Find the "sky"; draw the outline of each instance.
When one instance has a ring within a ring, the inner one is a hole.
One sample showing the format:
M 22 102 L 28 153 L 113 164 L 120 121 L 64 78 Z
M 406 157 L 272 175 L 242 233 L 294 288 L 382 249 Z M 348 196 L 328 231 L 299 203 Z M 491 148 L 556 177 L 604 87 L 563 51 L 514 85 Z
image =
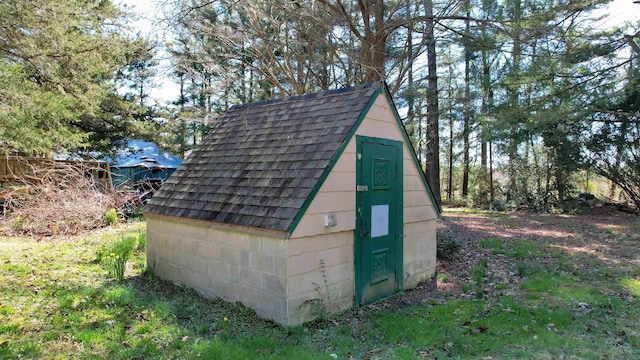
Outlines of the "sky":
M 156 40 L 161 44 L 167 43 L 162 30 L 162 26 L 157 19 L 162 10 L 158 8 L 159 1 L 150 0 L 115 0 L 116 5 L 122 6 L 123 5 L 131 7 L 133 11 L 138 14 L 139 19 L 131 24 L 132 28 L 144 35 Z M 602 9 L 602 13 L 608 16 L 596 25 L 600 28 L 607 28 L 622 24 L 628 21 L 640 23 L 640 4 L 634 4 L 634 0 L 613 0 L 606 9 Z M 169 77 L 159 75 L 151 92 L 152 101 L 160 105 L 164 105 L 177 99 L 179 92 L 179 85 Z M 167 74 L 171 73 L 171 62 L 168 54 L 159 51 L 160 61 L 158 74 Z
M 606 10 L 602 9 L 609 14 L 606 20 L 603 21 L 602 26 L 607 27 L 612 27 L 623 23 L 627 21 L 636 22 L 636 23 L 640 21 L 640 4 L 634 4 L 634 0 L 615 0 L 611 2 Z
M 161 14 L 161 10 L 157 5 L 161 2 L 150 0 L 114 0 L 115 4 L 120 7 L 127 6 L 136 14 L 137 20 L 129 24 L 134 33 L 139 31 L 142 35 L 150 39 L 155 40 L 160 44 L 157 56 L 159 60 L 158 75 L 151 91 L 151 102 L 161 106 L 174 101 L 178 98 L 179 92 L 179 85 L 169 76 L 162 76 L 162 74 L 170 74 L 172 70 L 170 58 L 164 50 L 164 45 L 167 41 L 166 36 L 163 30 L 163 25 L 158 19 Z

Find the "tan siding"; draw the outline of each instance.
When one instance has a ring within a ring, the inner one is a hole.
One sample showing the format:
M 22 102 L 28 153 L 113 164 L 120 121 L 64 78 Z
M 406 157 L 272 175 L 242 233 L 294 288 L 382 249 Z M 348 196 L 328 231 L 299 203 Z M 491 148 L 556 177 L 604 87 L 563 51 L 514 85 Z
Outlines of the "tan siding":
M 354 210 L 345 212 L 335 213 L 337 221 L 337 225 L 333 227 L 324 227 L 324 214 L 305 214 L 296 228 L 293 234 L 292 238 L 297 237 L 304 237 L 313 236 L 319 234 L 326 234 L 354 230 L 355 226 L 355 208 Z M 354 200 L 354 208 L 355 206 L 355 198 Z
M 354 142 L 353 144 L 349 143 L 349 144 L 338 161 L 337 161 L 332 170 L 332 172 L 338 172 L 355 174 L 356 152 L 356 146 Z M 327 181 L 333 174 L 330 174 L 325 181 L 326 185 Z
M 436 213 L 430 198 L 419 176 L 421 170 L 416 167 L 411 155 L 412 151 L 408 144 L 404 143 L 404 138 L 401 131 L 397 125 L 392 112 L 384 95 L 379 95 L 367 116 L 356 132 L 357 135 L 385 138 L 398 141 L 403 141 L 403 165 L 404 179 L 403 183 L 404 191 L 404 213 L 405 217 L 404 222 L 409 222 L 424 221 L 436 218 Z
M 355 147 L 354 144 L 352 153 L 345 152 L 338 160 L 333 169 L 316 195 L 302 218 L 296 227 L 291 238 L 299 238 L 313 236 L 323 234 L 329 234 L 353 230 L 355 226 Z M 333 227 L 324 227 L 325 215 L 332 212 L 336 217 L 337 225 Z
M 307 210 L 306 214 L 323 214 L 327 212 L 327 209 L 331 209 L 331 212 L 335 212 L 354 211 L 355 193 L 353 190 L 355 189 L 355 181 L 352 181 L 353 187 L 350 191 L 335 191 L 332 187 L 328 187 L 317 196 Z M 355 174 L 339 173 L 343 176 L 353 178 Z M 332 181 L 329 185 L 333 185 Z
M 291 238 L 305 237 L 346 231 L 355 229 L 355 217 L 356 141 L 355 135 L 346 146 L 344 151 L 293 232 Z M 408 216 L 407 220 L 412 222 L 432 219 L 436 216 L 430 199 L 419 177 L 418 169 L 412 160 L 410 149 L 404 143 L 403 150 L 404 185 L 406 191 L 412 191 L 404 194 L 405 212 Z M 384 138 L 404 142 L 403 136 L 395 121 L 393 114 L 384 95 L 380 95 L 357 130 L 356 135 Z M 329 212 L 337 214 L 337 227 L 324 227 L 324 215 Z
M 419 176 L 415 175 L 416 176 L 409 174 L 405 174 L 404 179 L 404 190 L 407 191 L 424 191 L 424 186 Z
M 365 120 L 355 133 L 358 135 L 385 138 L 399 141 L 403 141 L 403 185 L 404 189 L 403 212 L 404 258 L 404 289 L 414 288 L 420 282 L 428 280 L 435 275 L 436 245 L 436 230 L 435 225 L 437 216 L 430 198 L 420 177 L 420 170 L 412 159 L 412 151 L 407 143 L 404 143 L 404 138 L 393 117 L 393 113 L 389 107 L 384 95 L 380 95 Z
M 436 230 L 436 219 L 433 220 L 420 222 L 410 223 L 405 223 L 404 228 L 404 235 L 411 236 L 419 234 L 426 232 L 432 232 Z
M 405 223 L 408 223 L 424 221 L 425 216 L 431 219 L 435 219 L 436 215 L 432 206 L 418 206 L 414 207 L 405 207 L 403 213 L 403 219 Z
M 405 208 L 412 207 L 426 206 L 430 204 L 428 196 L 424 191 L 405 191 L 404 204 Z M 425 220 L 428 219 L 425 215 Z
M 330 181 L 332 185 L 331 189 L 327 189 L 328 191 L 337 192 L 352 192 L 354 188 L 355 184 L 355 178 L 352 176 L 356 173 L 353 164 L 350 169 L 343 171 L 336 171 L 335 169 L 331 172 L 327 178 L 327 181 Z M 347 165 L 350 161 L 348 158 L 344 163 L 344 167 L 347 167 Z M 355 165 L 355 155 L 351 156 L 352 160 Z
M 319 302 L 327 311 L 338 311 L 352 306 L 354 293 L 354 278 L 353 247 L 355 223 L 356 136 L 350 141 L 294 231 L 288 244 L 288 311 L 290 324 L 297 324 L 313 319 L 313 312 L 318 310 Z M 411 288 L 435 275 L 435 212 L 412 158 L 410 150 L 405 143 L 403 148 L 404 226 L 404 267 L 406 288 Z M 405 142 L 403 136 L 383 95 L 380 95 L 357 131 L 356 135 L 382 138 Z M 337 227 L 324 227 L 324 214 L 329 212 L 335 213 L 337 217 Z M 319 265 L 322 258 L 324 268 Z

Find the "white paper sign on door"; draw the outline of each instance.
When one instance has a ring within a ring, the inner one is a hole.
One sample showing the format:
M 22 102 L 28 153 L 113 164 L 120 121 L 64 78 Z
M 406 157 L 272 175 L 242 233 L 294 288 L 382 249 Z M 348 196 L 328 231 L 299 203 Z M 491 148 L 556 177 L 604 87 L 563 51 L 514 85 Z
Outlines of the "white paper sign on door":
M 374 205 L 371 209 L 371 238 L 379 237 L 389 235 L 389 205 Z

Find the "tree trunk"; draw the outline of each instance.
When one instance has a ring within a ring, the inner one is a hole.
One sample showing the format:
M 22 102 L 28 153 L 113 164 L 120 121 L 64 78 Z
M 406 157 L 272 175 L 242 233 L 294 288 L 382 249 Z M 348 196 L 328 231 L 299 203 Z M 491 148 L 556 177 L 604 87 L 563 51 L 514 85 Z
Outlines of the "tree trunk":
M 518 149 L 519 141 L 516 137 L 521 115 L 520 110 L 519 87 L 520 57 L 522 49 L 521 38 L 521 32 L 518 28 L 522 13 L 521 4 L 521 0 L 515 0 L 514 5 L 514 13 L 513 20 L 516 25 L 516 29 L 513 34 L 513 42 L 512 65 L 510 73 L 512 83 L 509 86 L 508 90 L 510 94 L 511 116 L 515 118 L 510 120 L 513 122 L 511 126 L 512 132 L 507 148 L 508 156 L 508 163 L 509 189 L 507 198 L 514 201 L 514 197 L 517 193 L 517 175 L 516 164 L 518 156 Z
M 562 203 L 566 196 L 566 191 L 567 187 L 566 183 L 566 174 L 556 160 L 554 166 L 554 170 L 555 168 L 554 174 L 556 181 L 556 188 L 558 196 L 558 200 Z M 555 149 L 554 159 L 558 159 L 560 156 L 558 153 L 559 149 Z
M 546 167 L 545 172 L 546 172 L 545 193 L 546 203 L 549 203 L 549 201 L 551 190 L 551 170 L 552 166 L 550 160 L 552 155 L 550 150 L 547 150 L 546 157 Z
M 439 205 L 441 203 L 440 184 L 439 149 L 439 121 L 438 98 L 437 72 L 436 57 L 436 44 L 434 35 L 433 0 L 425 0 L 425 14 L 427 18 L 427 33 L 428 38 L 427 49 L 428 73 L 427 115 L 427 137 L 426 152 L 427 178 L 436 201 Z
M 409 126 L 410 132 L 409 137 L 415 140 L 416 122 L 416 118 L 414 108 L 415 102 L 415 98 L 413 74 L 413 60 L 408 65 L 409 69 L 407 73 L 408 77 L 407 82 L 407 117 L 406 122 Z M 409 59 L 412 59 L 413 55 L 412 37 L 413 27 L 411 24 L 407 34 L 407 54 Z M 420 154 L 420 139 L 418 138 L 417 144 L 413 144 L 415 153 Z M 407 18 L 409 17 L 410 11 L 409 2 L 406 3 Z
M 464 95 L 463 136 L 463 170 L 462 193 L 462 198 L 466 199 L 468 196 L 470 159 L 469 155 L 470 149 L 471 96 L 470 81 L 471 53 L 467 45 L 465 47 L 465 91 Z M 470 39 L 470 7 L 469 0 L 465 0 L 466 15 L 467 17 L 465 21 L 465 35 L 467 43 Z
M 448 165 L 447 190 L 446 192 L 447 196 L 447 200 L 451 202 L 453 199 L 453 162 L 454 156 L 453 152 L 454 146 L 454 122 L 453 105 L 451 101 L 454 97 L 454 92 L 452 84 L 453 80 L 453 64 L 449 64 L 449 76 L 447 77 L 448 81 L 447 82 L 448 92 L 447 96 L 450 100 L 450 103 L 448 107 L 449 129 L 449 138 L 447 155 L 448 159 Z
M 373 49 L 373 66 L 375 74 L 373 80 L 379 80 L 386 81 L 385 66 L 384 67 L 387 34 L 387 30 L 385 30 L 384 11 L 384 7 L 383 0 L 374 0 L 375 2 L 374 14 L 375 18 L 375 31 Z
M 184 106 L 186 102 L 184 87 L 184 74 L 180 73 L 178 77 L 179 77 L 179 101 L 180 111 L 184 111 Z
M 490 185 L 487 172 L 488 160 L 489 118 L 490 104 L 491 82 L 490 63 L 488 57 L 488 50 L 484 47 L 481 51 L 482 72 L 481 91 L 481 117 L 480 132 L 481 152 L 479 180 L 479 199 L 482 204 L 486 204 L 488 200 L 488 193 Z M 482 21 L 481 28 L 481 33 L 482 39 L 486 39 L 486 23 Z
M 490 188 L 489 208 L 492 209 L 495 197 L 494 191 L 493 178 L 493 160 L 492 147 L 492 143 L 490 139 L 488 143 L 489 153 L 489 190 Z
M 493 173 L 493 165 L 492 142 L 492 136 L 489 136 L 488 142 L 489 160 L 489 187 L 490 199 L 489 197 L 490 204 L 490 208 L 492 208 L 495 198 L 494 190 Z M 488 99 L 489 108 L 493 108 L 493 93 L 490 89 L 487 99 Z
M 539 163 L 539 160 L 535 150 L 535 146 L 532 136 L 529 140 L 533 162 L 533 171 L 532 176 L 536 182 L 536 193 L 534 197 L 536 203 L 539 203 L 539 200 L 542 199 L 542 205 L 546 207 L 548 205 L 546 199 L 543 194 L 542 189 L 542 179 L 539 175 L 542 169 Z
M 453 200 L 453 164 L 454 130 L 454 116 L 450 112 L 449 121 L 449 136 L 448 159 L 448 178 L 447 199 L 449 201 Z

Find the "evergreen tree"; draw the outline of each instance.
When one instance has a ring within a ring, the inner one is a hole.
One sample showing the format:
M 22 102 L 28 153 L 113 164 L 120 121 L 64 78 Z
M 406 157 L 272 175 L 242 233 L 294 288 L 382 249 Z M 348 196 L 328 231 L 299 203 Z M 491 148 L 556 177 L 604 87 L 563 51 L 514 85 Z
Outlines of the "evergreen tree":
M 128 44 L 127 39 L 120 35 L 121 28 L 117 25 L 124 15 L 110 1 L 48 0 L 8 0 L 0 2 L 0 92 L 0 141 L 2 146 L 26 153 L 50 154 L 54 151 L 88 145 L 89 134 L 80 126 L 83 116 L 93 117 L 101 112 L 101 107 L 115 92 L 114 76 L 118 67 L 124 65 L 124 54 Z

